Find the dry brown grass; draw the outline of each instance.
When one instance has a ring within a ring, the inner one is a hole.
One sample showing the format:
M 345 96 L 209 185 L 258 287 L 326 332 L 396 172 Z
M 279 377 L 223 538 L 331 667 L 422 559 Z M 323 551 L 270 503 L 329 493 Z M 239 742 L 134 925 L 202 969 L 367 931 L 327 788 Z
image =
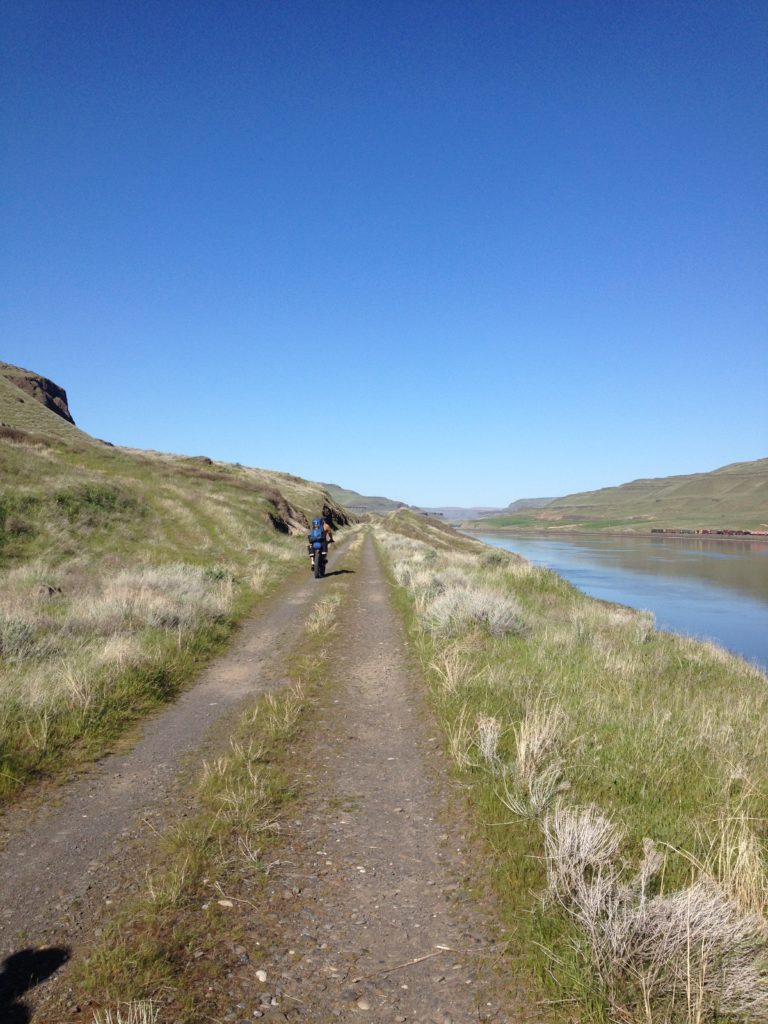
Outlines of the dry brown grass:
M 138 1000 L 118 1005 L 114 1010 L 110 1008 L 96 1011 L 93 1018 L 94 1024 L 159 1024 L 159 1011 L 150 1000 Z

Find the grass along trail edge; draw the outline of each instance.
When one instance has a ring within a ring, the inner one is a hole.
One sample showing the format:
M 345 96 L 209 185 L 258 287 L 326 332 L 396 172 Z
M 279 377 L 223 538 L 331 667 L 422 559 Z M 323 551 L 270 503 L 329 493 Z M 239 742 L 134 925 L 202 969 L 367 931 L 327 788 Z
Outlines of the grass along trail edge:
M 617 1024 L 696 1024 L 715 1020 L 764 1021 L 768 1019 L 768 953 L 766 847 L 768 832 L 768 768 L 764 755 L 768 725 L 768 679 L 754 667 L 715 646 L 656 631 L 650 615 L 588 598 L 554 574 L 511 554 L 486 547 L 436 523 L 400 511 L 387 517 L 376 532 L 402 595 L 402 604 L 459 777 L 467 783 L 470 803 L 485 831 L 492 873 L 510 931 L 515 968 L 523 967 L 553 1011 L 564 1019 Z

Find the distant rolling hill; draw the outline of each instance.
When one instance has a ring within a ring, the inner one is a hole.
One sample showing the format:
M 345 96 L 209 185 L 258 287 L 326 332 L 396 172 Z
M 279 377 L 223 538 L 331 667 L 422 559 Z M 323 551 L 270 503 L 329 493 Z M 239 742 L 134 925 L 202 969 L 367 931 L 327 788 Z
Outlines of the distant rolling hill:
M 482 519 L 482 529 L 524 529 L 649 532 L 653 528 L 708 529 L 764 529 L 768 520 L 768 457 L 754 461 L 735 463 L 707 473 L 637 480 L 618 486 L 569 495 L 549 501 L 544 507 L 521 510 Z M 479 523 L 467 524 L 479 529 Z
M 446 521 L 455 522 L 473 520 L 479 519 L 487 515 L 497 515 L 505 510 L 497 508 L 487 507 L 473 507 L 441 506 L 439 507 L 424 507 L 419 510 L 434 516 L 443 517 Z
M 406 508 L 410 507 L 404 502 L 381 496 L 367 496 L 353 490 L 341 487 L 335 484 L 321 483 L 320 486 L 330 494 L 336 502 L 356 514 L 363 514 L 369 512 L 380 514 L 386 514 L 399 508 Z
M 505 511 L 505 514 L 509 514 L 542 508 L 549 505 L 558 499 L 552 497 L 544 497 L 540 498 L 518 499 L 511 503 Z
M 423 507 L 419 510 L 431 515 L 440 516 L 451 522 L 463 522 L 508 515 L 523 510 L 542 507 L 555 500 L 551 498 L 519 499 L 502 508 L 485 506 L 466 507 L 458 506 Z

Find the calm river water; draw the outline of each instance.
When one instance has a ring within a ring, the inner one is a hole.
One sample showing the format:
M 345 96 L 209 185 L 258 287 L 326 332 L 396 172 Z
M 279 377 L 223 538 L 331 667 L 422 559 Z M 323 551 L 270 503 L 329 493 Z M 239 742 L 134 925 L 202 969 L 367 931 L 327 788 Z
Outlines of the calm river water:
M 472 533 L 485 543 L 519 553 L 535 564 L 548 566 L 591 596 L 654 612 L 657 627 L 713 640 L 768 670 L 768 543 L 665 539 L 653 537 L 631 538 L 607 537 L 547 537 Z

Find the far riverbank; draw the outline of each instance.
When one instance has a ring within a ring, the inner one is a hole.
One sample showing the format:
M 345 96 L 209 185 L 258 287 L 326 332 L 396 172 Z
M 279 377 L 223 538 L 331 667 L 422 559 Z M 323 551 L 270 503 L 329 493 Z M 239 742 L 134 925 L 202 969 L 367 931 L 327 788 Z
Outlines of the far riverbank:
M 759 544 L 764 545 L 768 543 L 768 535 L 734 535 L 671 533 L 658 533 L 631 531 L 601 531 L 579 530 L 571 527 L 565 528 L 534 529 L 522 527 L 493 527 L 482 525 L 482 520 L 450 523 L 463 532 L 475 536 L 482 534 L 494 535 L 548 538 L 569 537 L 595 538 L 648 539 L 659 540 L 717 542 Z

